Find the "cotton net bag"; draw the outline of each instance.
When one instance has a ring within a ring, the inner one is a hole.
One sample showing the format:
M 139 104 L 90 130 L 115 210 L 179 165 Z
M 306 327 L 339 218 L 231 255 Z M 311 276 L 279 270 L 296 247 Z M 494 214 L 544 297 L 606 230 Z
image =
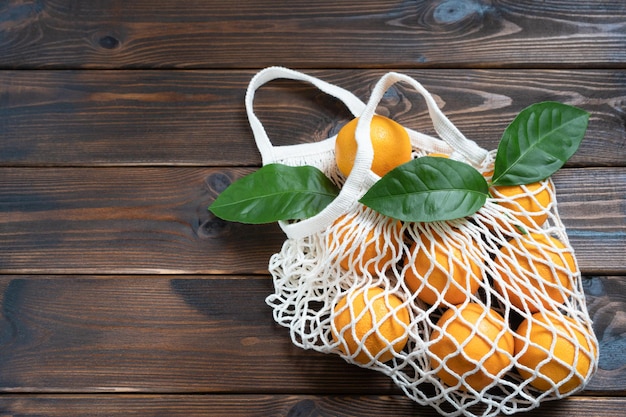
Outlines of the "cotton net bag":
M 509 187 L 491 188 L 486 204 L 472 216 L 449 221 L 423 223 L 401 222 L 378 213 L 360 204 L 359 200 L 379 178 L 371 169 L 373 149 L 370 139 L 370 123 L 386 91 L 399 82 L 417 91 L 425 101 L 438 139 L 407 128 L 415 159 L 434 153 L 472 165 L 489 180 L 493 170 L 495 151 L 486 151 L 464 136 L 444 115 L 426 89 L 411 77 L 391 72 L 380 78 L 366 104 L 344 89 L 305 74 L 280 67 L 270 67 L 258 73 L 251 81 L 246 97 L 247 114 L 264 164 L 315 165 L 341 188 L 338 197 L 316 216 L 298 222 L 279 222 L 287 237 L 280 252 L 273 255 L 268 263 L 275 290 L 266 300 L 277 323 L 289 329 L 292 342 L 300 348 L 339 355 L 349 363 L 386 374 L 416 403 L 432 406 L 442 415 L 487 416 L 530 410 L 546 400 L 562 398 L 583 388 L 597 368 L 597 344 L 586 307 L 578 265 L 558 213 L 554 186 L 550 179 L 518 187 L 514 194 Z M 359 117 L 356 130 L 357 154 L 353 169 L 346 179 L 337 169 L 334 152 L 336 136 L 318 142 L 288 146 L 273 146 L 253 109 L 254 92 L 264 84 L 280 77 L 311 83 L 324 92 L 342 101 L 355 117 Z

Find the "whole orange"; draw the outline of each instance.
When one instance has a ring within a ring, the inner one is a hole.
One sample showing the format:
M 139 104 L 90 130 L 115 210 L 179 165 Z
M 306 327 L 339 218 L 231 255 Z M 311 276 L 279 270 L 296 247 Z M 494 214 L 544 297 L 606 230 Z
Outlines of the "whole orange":
M 340 262 L 341 267 L 345 270 L 352 271 L 362 275 L 365 270 L 374 275 L 377 271 L 384 272 L 389 266 L 395 254 L 399 254 L 401 239 L 400 231 L 402 224 L 390 218 L 378 225 L 362 221 L 358 216 L 351 216 L 343 215 L 334 222 L 327 236 L 326 245 L 330 253 L 337 252 L 336 257 Z
M 446 367 L 442 367 L 436 371 L 438 377 L 447 385 L 453 387 L 460 383 L 460 388 L 465 390 L 469 388 L 479 391 L 486 387 L 496 379 L 502 377 L 511 366 L 514 349 L 513 335 L 502 316 L 494 310 L 476 303 L 468 303 L 447 309 L 436 323 L 437 327 L 432 333 L 429 339 L 433 342 L 429 349 L 431 355 L 431 367 L 436 369 L 445 362 Z
M 374 115 L 370 127 L 370 135 L 374 155 L 371 170 L 381 177 L 398 166 L 411 160 L 412 154 L 412 146 L 407 131 L 398 123 L 384 116 Z M 337 165 L 342 174 L 347 177 L 350 173 L 355 161 L 357 150 L 357 142 L 355 136 L 358 118 L 355 118 L 342 127 L 337 136 L 335 144 L 335 156 Z
M 557 391 L 561 394 L 566 394 L 580 387 L 593 371 L 593 365 L 596 361 L 598 350 L 597 342 L 585 327 L 574 319 L 555 312 L 538 312 L 523 321 L 516 331 L 515 348 L 519 373 L 534 387 L 542 391 L 547 391 L 554 387 L 558 386 Z
M 392 359 L 395 353 L 402 351 L 408 340 L 408 328 L 410 321 L 409 309 L 403 304 L 403 300 L 396 295 L 377 286 L 369 286 L 349 292 L 343 296 L 333 309 L 335 315 L 333 319 L 332 334 L 334 342 L 339 342 L 339 348 L 345 355 L 350 355 L 355 362 L 365 365 L 375 358 L 381 362 L 386 362 Z
M 548 217 L 548 210 L 552 207 L 553 199 L 553 190 L 549 180 L 545 180 L 525 185 L 501 186 L 494 186 L 490 187 L 490 192 L 496 203 L 506 209 L 505 214 L 510 217 L 512 223 L 520 222 L 527 227 L 532 228 L 538 228 L 545 223 Z
M 545 234 L 531 233 L 509 241 L 496 255 L 494 261 L 501 270 L 499 275 L 503 281 L 494 280 L 495 288 L 503 295 L 507 296 L 513 306 L 535 313 L 541 309 L 552 309 L 550 300 L 560 304 L 564 303 L 568 297 L 567 292 L 572 290 L 573 284 L 573 277 L 577 270 L 573 254 L 573 250 L 554 237 Z M 545 296 L 535 296 L 536 292 Z
M 454 239 L 454 235 L 460 232 L 452 230 L 445 235 L 433 233 L 432 238 L 425 234 L 421 237 L 422 247 L 415 241 L 411 248 L 411 253 L 416 255 L 414 261 L 407 259 L 407 263 L 411 266 L 405 271 L 405 284 L 423 301 L 432 305 L 438 305 L 441 299 L 451 304 L 460 304 L 477 291 L 479 287 L 482 274 L 481 267 L 484 257 L 476 241 L 472 239 Z

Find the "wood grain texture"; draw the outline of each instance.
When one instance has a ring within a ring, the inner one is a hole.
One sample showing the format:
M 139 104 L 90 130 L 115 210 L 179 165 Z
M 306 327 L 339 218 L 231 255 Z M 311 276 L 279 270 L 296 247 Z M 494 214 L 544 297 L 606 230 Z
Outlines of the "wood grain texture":
M 288 330 L 275 324 L 264 298 L 274 290 L 267 269 L 268 260 L 286 238 L 277 225 L 252 226 L 224 222 L 210 215 L 206 206 L 233 181 L 262 164 L 246 118 L 244 96 L 248 82 L 259 69 L 273 64 L 296 68 L 350 90 L 365 101 L 378 78 L 390 69 L 406 73 L 421 82 L 460 130 L 487 150 L 495 148 L 507 124 L 527 105 L 551 99 L 581 107 L 592 114 L 583 146 L 554 178 L 562 217 L 584 274 L 583 287 L 600 345 L 599 370 L 585 391 L 563 401 L 551 402 L 523 416 L 600 417 L 623 415 L 626 404 L 626 10 L 624 0 L 558 0 L 548 1 L 486 0 L 236 1 L 132 1 L 8 0 L 0 4 L 0 416 L 48 417 L 67 416 L 266 416 L 299 417 L 438 416 L 433 409 L 412 403 L 386 376 L 350 365 L 337 357 L 299 349 L 290 342 Z M 333 136 L 350 117 L 341 103 L 300 82 L 277 81 L 260 89 L 254 106 L 275 144 L 305 143 Z M 401 84 L 388 91 L 379 111 L 417 130 L 434 134 L 423 100 Z
M 102 392 L 271 394 L 321 394 L 328 393 L 401 395 L 400 391 L 386 375 L 348 364 L 337 356 L 302 350 L 291 343 L 288 330 L 273 323 L 271 308 L 263 300 L 273 292 L 271 279 L 267 276 L 91 276 L 7 276 L 0 277 L 1 307 L 3 314 L 0 320 L 0 393 L 97 393 Z M 600 368 L 587 387 L 585 394 L 610 392 L 625 394 L 626 377 L 626 279 L 622 276 L 600 276 L 583 279 L 589 310 L 600 345 Z
M 369 396 L 327 395 L 322 396 L 300 395 L 239 395 L 235 396 L 219 395 L 204 396 L 176 395 L 35 395 L 2 395 L 0 399 L 0 409 L 7 415 L 49 417 L 63 417 L 70 415 L 89 417 L 113 417 L 122 416 L 147 417 L 159 416 L 182 417 L 237 417 L 241 416 L 278 417 L 434 417 L 440 416 L 432 408 L 416 405 L 405 397 L 373 395 Z M 584 397 L 555 402 L 546 402 L 538 408 L 522 415 L 529 417 L 612 417 L 619 416 L 626 405 L 626 400 L 620 398 Z
M 258 166 L 261 160 L 245 115 L 244 97 L 247 86 L 255 71 L 0 71 L 0 166 L 92 166 L 149 165 L 204 166 Z M 591 113 L 590 123 L 581 147 L 569 162 L 567 166 L 624 166 L 626 159 L 626 72 L 617 70 L 596 71 L 492 70 L 400 70 L 421 83 L 433 94 L 442 110 L 464 134 L 486 149 L 495 149 L 506 127 L 522 109 L 534 103 L 547 100 L 558 101 L 583 108 Z M 255 108 L 270 137 L 278 145 L 318 141 L 333 135 L 352 117 L 341 103 L 307 84 L 298 82 L 274 81 L 261 88 L 256 97 Z M 423 98 L 406 85 L 398 84 L 387 93 L 378 111 L 410 127 L 435 136 Z M 387 71 L 375 70 L 306 70 L 305 72 L 352 91 L 363 100 L 367 100 L 376 81 Z
M 209 214 L 208 205 L 232 180 L 250 172 L 236 169 L 225 171 L 207 169 L 145 168 L 124 169 L 108 168 L 21 169 L 6 169 L 0 174 L 1 252 L 0 271 L 26 272 L 39 264 L 42 271 L 56 271 L 60 273 L 79 273 L 86 271 L 109 273 L 119 268 L 129 273 L 190 273 L 207 272 L 212 273 L 242 271 L 246 273 L 266 273 L 268 260 L 272 251 L 277 251 L 284 237 L 277 224 L 257 226 L 228 223 Z
M 238 2 L 237 7 L 221 1 L 190 2 L 182 0 L 159 2 L 145 0 L 79 3 L 67 0 L 45 1 L 14 1 L 5 2 L 0 9 L 0 28 L 4 33 L 0 46 L 3 68 L 235 68 L 280 65 L 303 67 L 506 67 L 548 67 L 623 66 L 626 61 L 626 7 L 621 0 L 586 1 L 582 0 L 535 2 L 471 0 L 399 1 L 364 0 L 356 2 L 321 1 L 313 3 L 302 0 L 286 2 L 249 0 Z
M 266 273 L 269 257 L 280 249 L 285 237 L 277 224 L 252 226 L 222 221 L 209 213 L 207 208 L 216 196 L 234 180 L 253 171 L 248 169 L 169 168 L 0 168 L 0 273 Z M 575 249 L 581 270 L 586 274 L 613 273 L 626 273 L 623 257 L 626 250 L 626 170 L 622 168 L 599 168 L 591 169 L 571 168 L 561 170 L 554 176 L 561 215 Z

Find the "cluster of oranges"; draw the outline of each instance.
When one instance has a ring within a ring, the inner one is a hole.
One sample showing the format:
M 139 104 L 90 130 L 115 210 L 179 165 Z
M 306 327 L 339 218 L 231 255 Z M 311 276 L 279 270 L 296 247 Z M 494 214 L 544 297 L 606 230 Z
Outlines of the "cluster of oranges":
M 450 387 L 480 391 L 515 368 L 520 376 L 537 389 L 544 391 L 554 388 L 562 395 L 579 387 L 590 374 L 597 347 L 586 326 L 560 312 L 560 306 L 567 302 L 577 269 L 571 248 L 541 230 L 541 225 L 546 222 L 554 193 L 548 180 L 537 183 L 517 186 L 490 186 L 490 193 L 503 215 L 486 223 L 486 228 L 504 230 L 510 241 L 488 254 L 476 238 L 455 228 L 429 229 L 431 233 L 419 234 L 409 226 L 392 219 L 367 229 L 367 223 L 343 216 L 336 221 L 328 236 L 328 249 L 335 254 L 342 268 L 358 275 L 367 272 L 375 277 L 393 266 L 401 265 L 405 287 L 410 291 L 410 296 L 402 296 L 377 286 L 359 287 L 342 296 L 334 308 L 332 335 L 340 350 L 358 363 L 367 364 L 374 360 L 386 362 L 405 349 L 411 330 L 411 303 L 418 299 L 440 315 L 427 339 L 431 366 L 440 380 Z M 372 119 L 371 136 L 374 152 L 373 171 L 381 176 L 412 158 L 411 144 L 405 129 L 388 118 L 376 116 Z M 336 156 L 339 169 L 345 175 L 349 174 L 356 154 L 355 119 L 339 131 L 336 144 Z M 489 264 L 493 302 L 478 302 L 479 287 L 485 286 L 485 261 Z M 509 305 L 504 316 L 488 306 L 497 302 Z M 356 236 L 367 236 L 356 244 Z M 411 249 L 404 251 L 400 243 Z

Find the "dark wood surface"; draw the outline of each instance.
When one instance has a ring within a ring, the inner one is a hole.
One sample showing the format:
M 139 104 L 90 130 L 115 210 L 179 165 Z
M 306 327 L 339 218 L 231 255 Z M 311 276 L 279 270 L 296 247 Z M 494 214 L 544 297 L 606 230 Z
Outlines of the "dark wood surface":
M 287 65 L 347 88 L 365 100 L 378 77 L 392 69 L 409 74 L 431 91 L 446 114 L 468 136 L 487 149 L 495 148 L 506 125 L 521 109 L 535 102 L 554 99 L 591 111 L 590 127 L 578 152 L 555 177 L 559 207 L 583 273 L 585 294 L 600 344 L 600 368 L 585 391 L 566 400 L 548 403 L 525 416 L 619 416 L 626 406 L 626 9 L 624 1 L 487 1 L 475 0 L 322 2 L 298 1 L 200 2 L 170 1 L 96 2 L 11 0 L 0 4 L 0 388 L 0 415 L 41 416 L 436 416 L 436 411 L 410 402 L 386 376 L 349 365 L 337 357 L 301 350 L 291 344 L 288 331 L 276 325 L 264 300 L 273 290 L 266 263 L 285 238 L 277 225 L 250 226 L 224 222 L 210 215 L 206 207 L 231 181 L 255 170 L 261 163 L 246 118 L 243 100 L 249 78 L 266 65 Z M 303 83 L 279 81 L 259 90 L 255 108 L 276 143 L 304 143 L 333 135 L 350 116 L 340 104 Z M 415 93 L 399 86 L 381 108 L 409 127 L 433 134 L 425 107 Z
M 576 67 L 621 66 L 626 59 L 625 5 L 622 0 L 585 1 L 581 0 L 525 1 L 444 0 L 428 1 L 363 0 L 356 2 L 294 0 L 287 2 L 278 0 L 225 2 L 176 0 L 155 2 L 150 0 L 98 2 L 46 1 L 9 0 L 2 5 L 0 27 L 5 32 L 0 47 L 5 67 L 22 68 L 222 68 L 256 68 L 273 65 L 285 65 L 295 67 L 369 68 L 376 67 L 546 67 L 567 65 Z

